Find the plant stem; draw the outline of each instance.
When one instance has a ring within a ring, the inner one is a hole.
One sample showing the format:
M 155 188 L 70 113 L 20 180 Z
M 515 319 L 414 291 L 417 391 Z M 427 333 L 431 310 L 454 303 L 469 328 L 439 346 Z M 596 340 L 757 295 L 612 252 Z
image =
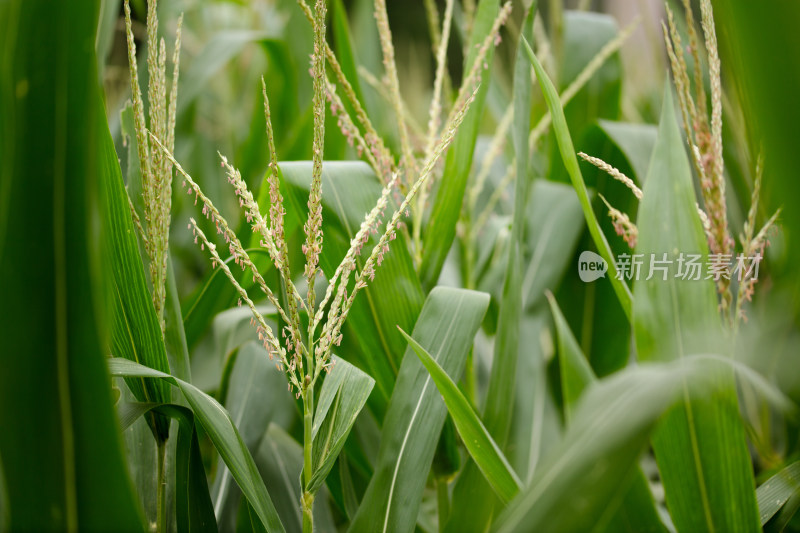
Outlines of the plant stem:
M 312 418 L 313 408 L 313 388 L 306 388 L 303 400 L 304 408 L 304 469 L 304 489 L 301 502 L 303 514 L 303 533 L 311 533 L 313 530 L 313 514 L 312 514 L 314 495 L 308 490 L 311 480 L 313 472 L 313 458 L 312 454 L 313 448 Z
M 158 465 L 157 476 L 157 531 L 160 533 L 166 533 L 168 529 L 166 491 L 166 461 L 167 439 L 157 439 Z

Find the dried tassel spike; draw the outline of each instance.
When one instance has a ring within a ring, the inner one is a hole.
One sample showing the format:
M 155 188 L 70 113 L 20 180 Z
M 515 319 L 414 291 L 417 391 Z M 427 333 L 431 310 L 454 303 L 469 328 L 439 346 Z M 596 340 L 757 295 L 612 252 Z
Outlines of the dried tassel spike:
M 610 204 L 603 195 L 599 195 L 609 210 L 609 215 L 611 219 L 615 230 L 618 235 L 622 236 L 625 241 L 631 249 L 635 248 L 638 237 L 638 229 L 635 225 L 629 218 L 627 214 L 623 213 L 610 205 Z
M 344 290 L 337 291 L 337 297 L 332 304 L 332 308 L 341 309 L 335 316 L 335 323 L 329 318 L 326 329 L 333 338 L 337 337 L 358 292 L 367 286 L 365 278 L 374 275 L 374 266 L 380 253 L 384 253 L 384 247 L 389 243 L 389 237 L 395 230 L 401 218 L 406 211 L 420 189 L 431 175 L 436 163 L 449 146 L 468 111 L 480 87 L 476 86 L 467 98 L 453 110 L 447 126 L 435 149 L 424 165 L 420 175 L 386 225 L 386 229 L 368 257 L 363 268 L 356 278 L 355 287 L 348 296 Z M 322 352 L 320 357 L 324 360 L 330 356 L 330 346 L 326 346 L 326 351 Z M 319 375 L 319 366 L 315 369 L 314 380 Z
M 307 300 L 307 305 L 312 311 L 315 307 L 315 285 L 318 266 L 323 240 L 322 221 L 321 186 L 324 142 L 325 102 L 325 58 L 324 54 L 325 40 L 326 0 L 317 0 L 314 15 L 314 46 L 313 69 L 313 102 L 314 128 L 312 152 L 312 179 L 310 187 L 308 205 L 308 217 L 303 229 L 306 235 L 305 248 L 306 263 L 305 270 L 308 285 Z
M 616 168 L 607 163 L 601 159 L 590 156 L 582 152 L 577 153 L 581 158 L 605 172 L 622 183 L 632 191 L 635 197 L 639 200 L 641 200 L 643 196 L 642 190 L 633 182 L 633 180 L 621 172 Z
M 362 105 L 356 96 L 351 84 L 347 79 L 335 55 L 326 41 L 325 46 L 325 55 L 328 63 L 344 93 L 345 97 L 355 112 L 358 121 L 364 129 L 365 133 L 364 138 L 373 152 L 374 157 L 381 170 L 377 175 L 386 181 L 390 180 L 394 167 L 394 162 L 391 155 L 369 119 Z M 308 21 L 314 26 L 314 16 L 304 0 L 297 0 Z

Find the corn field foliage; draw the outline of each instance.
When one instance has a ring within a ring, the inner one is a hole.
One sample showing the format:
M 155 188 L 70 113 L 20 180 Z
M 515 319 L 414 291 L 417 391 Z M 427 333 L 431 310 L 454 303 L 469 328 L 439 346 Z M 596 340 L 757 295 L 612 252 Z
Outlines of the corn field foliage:
M 517 0 L 86 0 L 78 2 L 3 0 L 0 11 L 0 531 L 462 532 L 701 532 L 800 531 L 800 365 L 800 218 L 796 155 L 800 76 L 800 6 L 732 0 L 603 1 Z

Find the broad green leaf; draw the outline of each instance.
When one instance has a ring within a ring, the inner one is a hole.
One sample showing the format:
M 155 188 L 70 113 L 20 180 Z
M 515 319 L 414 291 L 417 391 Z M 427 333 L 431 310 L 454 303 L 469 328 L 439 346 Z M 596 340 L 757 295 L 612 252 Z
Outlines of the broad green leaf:
M 597 379 L 581 350 L 561 311 L 552 295 L 548 296 L 558 338 L 558 350 L 565 418 L 570 420 L 575 406 L 584 391 L 595 383 Z M 619 493 L 623 498 L 619 508 L 606 526 L 608 531 L 653 532 L 665 532 L 666 530 L 658 515 L 653 497 L 648 485 L 647 479 L 641 469 L 637 468 L 630 486 L 627 490 L 620 489 Z
M 410 336 L 401 330 L 412 348 L 425 366 L 439 390 L 452 417 L 460 436 L 471 456 L 502 501 L 507 504 L 521 489 L 521 483 L 495 442 L 455 383 L 430 355 Z
M 141 402 L 120 400 L 117 404 L 116 408 L 121 430 L 124 432 L 129 428 L 141 417 L 148 412 L 159 406 L 166 405 L 154 402 Z
M 514 391 L 513 383 L 517 368 L 517 357 L 519 350 L 519 332 L 523 298 L 519 287 L 522 281 L 524 236 L 527 200 L 531 185 L 531 174 L 528 169 L 531 96 L 530 69 L 521 47 L 518 47 L 514 73 L 514 94 L 513 98 L 514 118 L 512 135 L 516 158 L 516 176 L 513 213 L 507 263 L 499 314 L 492 367 L 483 418 L 491 434 L 501 447 L 505 446 L 511 420 Z M 535 4 L 529 9 L 523 25 L 522 35 L 531 38 Z
M 373 394 L 370 400 L 372 408 L 382 412 L 390 396 L 405 347 L 401 337 L 396 332 L 396 325 L 410 329 L 422 306 L 424 296 L 402 233 L 398 231 L 398 237 L 376 272 L 375 278 L 356 298 L 345 325 L 344 338 L 340 352 L 348 354 L 348 361 L 369 373 L 375 379 L 379 395 Z M 326 162 L 323 167 L 322 186 L 323 219 L 325 223 L 325 235 L 320 263 L 326 276 L 331 276 L 348 249 L 364 218 L 380 196 L 382 187 L 378 179 L 366 164 L 359 162 Z M 290 191 L 285 199 L 287 218 L 297 217 L 305 221 L 308 189 L 311 179 L 311 162 L 296 162 L 280 164 L 281 174 Z M 373 238 L 365 245 L 362 254 L 367 255 L 377 241 Z M 392 215 L 387 207 L 387 217 Z
M 520 335 L 520 349 L 516 383 L 516 394 L 513 420 L 507 448 L 507 456 L 514 469 L 525 484 L 531 479 L 542 458 L 551 448 L 559 443 L 563 429 L 563 415 L 554 395 L 553 386 L 548 374 L 548 367 L 551 363 L 554 352 L 554 348 L 549 309 L 541 306 L 524 314 L 522 319 Z
M 675 362 L 671 364 L 654 364 L 626 369 L 598 382 L 584 392 L 576 407 L 570 424 L 560 444 L 554 448 L 536 472 L 531 483 L 501 514 L 494 530 L 500 532 L 518 532 L 541 531 L 563 532 L 604 530 L 619 507 L 627 489 L 633 482 L 640 453 L 645 449 L 648 436 L 661 414 L 677 399 L 687 375 L 702 377 L 705 366 L 697 365 L 692 367 Z M 705 383 L 700 379 L 698 388 Z
M 489 84 L 483 82 L 447 153 L 442 176 L 438 191 L 432 204 L 432 209 L 427 227 L 423 229 L 424 236 L 423 257 L 419 272 L 423 286 L 429 288 L 435 286 L 456 234 L 456 225 L 459 218 L 472 163 L 479 126 L 483 113 Z M 480 45 L 489 33 L 499 10 L 500 0 L 480 0 L 475 16 L 470 37 L 466 48 L 467 52 L 464 64 L 464 72 L 469 72 L 473 65 Z M 481 72 L 483 79 L 488 79 L 493 57 L 493 47 L 485 55 L 484 68 Z
M 516 159 L 516 175 L 510 237 L 508 244 L 492 362 L 482 419 L 494 444 L 501 450 L 506 449 L 509 431 L 513 418 L 516 376 L 518 370 L 519 346 L 523 295 L 522 291 L 526 211 L 533 173 L 529 171 L 529 142 L 531 107 L 531 68 L 520 41 L 517 47 L 514 69 L 512 138 Z M 454 492 L 453 507 L 464 511 L 453 514 L 449 528 L 481 527 L 489 522 L 495 502 L 491 489 L 499 495 L 504 503 L 510 498 L 508 492 L 500 492 L 483 465 L 475 458 L 475 464 L 468 462 Z M 532 38 L 534 14 L 537 8 L 535 3 L 528 10 L 522 26 L 521 37 Z M 466 441 L 458 420 L 454 420 L 459 432 Z M 456 417 L 446 399 L 451 416 Z
M 290 155 L 285 151 L 286 141 L 291 139 L 300 111 L 300 104 L 306 105 L 310 100 L 303 100 L 298 86 L 300 82 L 311 82 L 304 69 L 308 61 L 297 64 L 292 56 L 300 51 L 293 50 L 287 40 L 265 40 L 260 43 L 266 59 L 266 70 L 252 73 L 264 77 L 270 102 L 281 103 L 271 107 L 271 119 L 273 130 L 277 136 L 275 140 L 278 158 L 282 159 Z M 257 84 L 243 83 L 242 86 L 253 101 L 249 118 L 250 124 L 247 136 L 237 150 L 236 155 L 237 167 L 252 189 L 257 183 L 256 178 L 264 175 L 268 165 L 269 153 L 267 148 L 266 123 L 263 108 L 264 103 L 259 79 Z M 266 180 L 261 180 L 260 192 L 266 190 Z M 310 138 L 306 150 L 311 146 Z M 292 31 L 284 27 L 284 32 Z M 291 9 L 296 9 L 294 4 Z
M 2 463 L 0 461 L 0 527 L 2 527 L 3 531 L 7 531 L 8 525 L 8 504 L 6 494 L 7 494 L 7 490 L 5 486 L 5 481 L 3 473 Z
M 299 533 L 302 529 L 302 514 L 300 504 L 302 491 L 300 481 L 303 464 L 303 450 L 301 445 L 277 425 L 271 423 L 264 435 L 254 457 L 260 473 L 275 495 L 275 505 L 281 519 L 289 533 L 295 532 Z M 329 506 L 329 496 L 326 487 L 322 486 L 315 496 L 313 513 L 315 531 L 330 533 L 336 531 Z
M 257 333 L 252 324 L 252 311 L 245 305 L 232 307 L 216 315 L 211 327 L 216 353 L 217 370 L 225 365 L 235 351 L 249 342 L 258 340 Z M 275 308 L 271 303 L 255 306 L 265 319 L 270 327 L 275 331 L 280 330 L 276 326 L 277 313 Z M 259 436 L 263 434 L 263 430 L 259 432 Z M 228 385 L 224 381 L 221 385 Z M 219 376 L 215 376 L 218 381 Z
M 267 352 L 259 343 L 252 341 L 241 346 L 238 350 L 226 386 L 220 385 L 220 389 L 225 391 L 223 404 L 230 415 L 245 445 L 254 456 L 269 424 L 278 410 L 294 411 L 293 398 L 287 390 L 285 373 L 279 371 L 269 359 Z M 215 480 L 212 490 L 213 507 L 221 528 L 233 527 L 239 507 L 240 492 L 234 483 L 229 469 L 221 463 L 217 469 Z
M 0 2 L 0 284 L 3 312 L 0 327 L 4 347 L 0 356 L 0 451 L 2 462 L 0 528 L 12 531 L 143 531 L 144 524 L 123 458 L 118 424 L 115 420 L 108 373 L 105 367 L 108 303 L 102 296 L 110 280 L 99 253 L 105 227 L 98 189 L 108 170 L 108 161 L 117 162 L 108 131 L 97 74 L 94 42 L 99 2 L 58 3 L 36 0 Z
M 706 240 L 697 211 L 691 171 L 682 138 L 675 119 L 671 90 L 666 88 L 658 137 L 649 169 L 638 219 L 639 239 L 636 251 L 649 260 L 651 254 L 660 260 L 666 254 L 671 262 L 666 274 L 657 272 L 649 281 L 642 274 L 635 286 L 635 335 L 638 358 L 643 361 L 666 361 L 686 358 L 692 353 L 716 351 L 726 343 L 722 335 L 713 280 L 684 280 L 677 277 L 679 254 L 700 254 L 702 264 L 708 253 Z M 735 531 L 755 531 L 759 526 L 752 466 L 739 413 L 733 370 L 729 367 L 710 370 L 719 392 L 712 397 L 695 398 L 686 391 L 683 403 L 669 412 L 653 439 L 653 446 L 666 493 L 666 503 L 678 530 Z
M 351 520 L 356 516 L 359 505 L 359 499 L 356 493 L 351 472 L 348 463 L 346 454 L 342 453 L 339 457 L 339 466 L 340 470 L 339 477 L 341 481 L 343 506 L 347 516 Z
M 580 205 L 571 187 L 567 185 L 537 179 L 533 184 L 526 222 L 527 226 L 526 241 L 531 254 L 526 264 L 522 284 L 522 290 L 525 309 L 531 309 L 542 302 L 546 290 L 555 291 L 566 269 L 570 266 L 576 246 L 585 226 Z
M 764 526 L 792 500 L 797 498 L 800 493 L 800 462 L 795 462 L 787 466 L 764 482 L 756 491 L 761 525 Z
M 229 414 L 218 402 L 192 385 L 172 376 L 121 358 L 111 358 L 108 363 L 112 376 L 154 378 L 179 387 L 199 423 L 209 437 L 244 494 L 253 506 L 258 516 L 268 531 L 284 531 L 266 488 L 258 472 L 254 462 Z
M 152 416 L 147 410 L 142 417 L 134 419 L 137 414 L 133 406 L 140 404 L 122 378 L 113 378 L 112 385 L 120 391 L 120 397 L 116 404 L 117 411 L 123 430 L 122 434 L 124 454 L 134 491 L 138 496 L 139 503 L 143 511 L 145 523 L 157 523 L 158 495 L 157 491 L 158 475 L 158 447 L 148 423 Z M 167 505 L 172 508 L 170 499 L 175 495 L 174 462 L 167 460 Z M 171 438 L 167 442 L 167 457 L 173 457 L 176 450 L 178 424 L 170 426 Z M 150 403 L 154 407 L 162 404 Z
M 378 531 L 411 532 L 416 521 L 424 487 L 447 412 L 446 407 L 439 397 L 429 374 L 409 347 L 404 357 L 383 425 L 375 470 L 357 513 L 350 526 L 350 531 Z M 460 289 L 437 287 L 429 295 L 421 311 L 413 332 L 414 339 L 436 358 L 437 363 L 456 380 L 463 371 L 469 350 L 476 332 L 480 326 L 489 303 L 489 298 L 486 294 Z
M 313 420 L 313 462 L 314 470 L 307 490 L 313 494 L 322 486 L 348 436 L 356 418 L 365 404 L 375 383 L 371 377 L 341 358 L 334 356 L 333 368 L 323 383 Z
M 586 186 L 583 180 L 570 134 L 559 98 L 558 93 L 527 42 L 523 36 L 523 42 L 530 61 L 534 68 L 539 83 L 552 116 L 553 124 L 562 158 L 579 199 L 588 227 L 598 251 L 608 265 L 608 276 L 624 310 L 630 320 L 632 314 L 631 306 L 632 298 L 630 290 L 622 279 L 617 279 L 616 265 L 609 244 L 600 228 L 592 207 Z

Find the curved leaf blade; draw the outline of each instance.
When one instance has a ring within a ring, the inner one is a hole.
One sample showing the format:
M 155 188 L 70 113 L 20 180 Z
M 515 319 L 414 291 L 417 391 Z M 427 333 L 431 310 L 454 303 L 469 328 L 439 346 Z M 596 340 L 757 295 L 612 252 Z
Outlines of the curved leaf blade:
M 430 374 L 445 402 L 460 435 L 471 456 L 501 500 L 507 503 L 521 490 L 521 482 L 501 451 L 468 402 L 457 386 L 431 355 L 410 336 L 401 329 L 401 332 Z
M 111 358 L 108 364 L 112 375 L 122 377 L 155 378 L 177 386 L 181 391 L 203 429 L 206 432 L 244 494 L 253 506 L 257 514 L 269 532 L 284 530 L 268 492 L 259 474 L 252 457 L 228 413 L 216 400 L 188 383 L 169 375 L 122 358 Z
M 409 347 L 405 354 L 383 424 L 375 470 L 349 529 L 353 532 L 368 531 L 400 532 L 409 533 L 414 529 L 427 477 L 448 411 L 434 387 L 429 374 Z M 489 305 L 489 297 L 486 293 L 437 286 L 428 296 L 413 331 L 413 337 L 431 353 L 435 355 L 437 363 L 453 378 L 458 378 L 463 371 L 472 342 Z
M 313 459 L 314 471 L 307 490 L 313 494 L 322 486 L 346 440 L 358 415 L 365 404 L 376 382 L 368 375 L 339 357 L 335 357 L 335 363 L 332 370 L 325 380 L 321 390 L 317 409 L 314 415 L 313 434 Z
M 555 299 L 552 295 L 547 294 L 553 316 L 558 340 L 558 353 L 561 372 L 562 391 L 564 403 L 565 417 L 569 422 L 573 414 L 574 409 L 583 393 L 597 382 L 596 378 Z M 660 520 L 647 480 L 641 468 L 637 468 L 629 489 L 609 487 L 609 492 L 623 498 L 618 510 L 611 517 L 610 521 L 605 526 L 609 531 L 652 532 L 665 532 L 666 528 Z M 593 531 L 602 530 L 599 526 Z
M 0 332 L 4 341 L 0 367 L 0 454 L 2 458 L 0 500 L 0 528 L 12 531 L 144 530 L 143 520 L 124 461 L 118 425 L 114 417 L 108 373 L 104 366 L 107 310 L 102 294 L 108 277 L 99 256 L 103 227 L 98 188 L 104 177 L 106 159 L 117 160 L 111 144 L 97 73 L 94 46 L 98 12 L 98 1 L 53 4 L 45 1 L 9 1 L 0 3 L 0 219 L 0 293 L 3 299 Z
M 553 126 L 563 161 L 580 201 L 588 227 L 599 253 L 608 265 L 608 276 L 623 309 L 630 321 L 632 317 L 632 298 L 631 291 L 622 279 L 617 279 L 616 263 L 607 240 L 600 227 L 591 205 L 587 189 L 581 174 L 574 147 L 557 91 L 527 42 L 522 36 L 522 41 L 529 59 L 534 68 L 536 76 L 543 93 L 552 117 Z
M 800 460 L 787 466 L 764 482 L 756 491 L 761 525 L 764 526 L 792 499 L 796 498 L 800 493 Z
M 708 255 L 707 243 L 697 211 L 690 165 L 675 117 L 671 89 L 667 85 L 657 140 L 644 188 L 644 195 L 638 217 L 639 239 L 636 251 L 651 261 L 667 254 L 671 260 L 666 274 L 657 273 L 648 280 L 642 276 L 636 284 L 634 298 L 634 327 L 638 358 L 643 361 L 665 361 L 686 358 L 692 353 L 716 351 L 727 342 L 722 335 L 713 280 L 680 279 L 677 275 L 679 253 L 698 255 L 702 263 Z M 696 397 L 687 390 L 682 404 L 670 411 L 653 437 L 653 446 L 665 489 L 667 506 L 678 530 L 739 531 L 755 531 L 759 529 L 752 465 L 739 412 L 733 368 L 720 366 L 709 370 L 711 380 L 719 391 L 714 397 Z
M 233 357 L 232 367 L 226 383 L 221 384 L 219 396 L 224 399 L 223 404 L 230 415 L 244 443 L 254 457 L 271 421 L 281 408 L 290 412 L 294 410 L 293 396 L 287 391 L 285 374 L 275 368 L 262 345 L 255 341 L 250 341 L 241 346 Z M 221 529 L 233 528 L 239 508 L 240 492 L 235 486 L 229 469 L 223 463 L 217 466 L 217 471 L 212 490 L 212 497 L 215 512 Z
M 565 532 L 602 530 L 617 510 L 635 475 L 638 457 L 645 448 L 649 434 L 662 414 L 677 398 L 686 374 L 701 375 L 703 369 L 674 363 L 629 368 L 599 382 L 585 391 L 576 408 L 570 424 L 561 442 L 545 460 L 535 474 L 531 483 L 502 513 L 494 530 L 502 533 L 537 531 Z

